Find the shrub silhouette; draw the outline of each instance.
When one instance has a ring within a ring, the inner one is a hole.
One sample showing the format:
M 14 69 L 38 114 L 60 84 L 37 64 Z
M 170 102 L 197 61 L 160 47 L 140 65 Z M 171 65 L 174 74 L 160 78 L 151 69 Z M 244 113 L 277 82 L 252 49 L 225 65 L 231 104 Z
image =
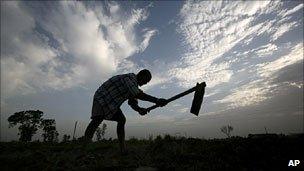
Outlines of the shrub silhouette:
M 64 133 L 62 142 L 66 142 L 70 141 L 71 136 L 66 134 L 65 135 Z
M 95 132 L 97 140 L 98 141 L 102 141 L 100 140 L 104 139 L 105 132 L 107 128 L 107 126 L 104 122 L 101 129 L 99 126 L 96 130 L 96 134 Z
M 31 141 L 32 137 L 36 132 L 38 130 L 39 124 L 40 124 L 42 120 L 41 118 L 43 114 L 43 112 L 38 110 L 34 111 L 35 110 L 30 110 L 26 111 L 23 111 L 17 112 L 12 115 L 8 118 L 9 126 L 9 127 L 13 127 L 17 125 L 17 124 L 21 124 L 20 125 L 18 129 L 19 131 L 18 135 L 20 135 L 19 140 L 24 142 L 28 142 Z
M 57 131 L 56 132 L 56 128 L 55 124 L 56 124 L 54 119 L 43 119 L 41 122 L 40 128 L 42 128 L 44 132 L 42 135 L 43 137 L 43 141 L 46 142 L 58 142 L 58 135 L 59 135 Z
M 229 125 L 225 126 L 222 126 L 220 130 L 222 131 L 220 132 L 223 132 L 229 139 L 231 136 L 231 132 L 233 131 L 233 127 Z

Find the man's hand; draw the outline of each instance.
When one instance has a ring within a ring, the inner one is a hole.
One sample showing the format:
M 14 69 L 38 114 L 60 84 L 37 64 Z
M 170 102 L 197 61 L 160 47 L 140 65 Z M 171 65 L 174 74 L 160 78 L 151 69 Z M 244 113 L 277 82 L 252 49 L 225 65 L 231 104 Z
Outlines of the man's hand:
M 138 113 L 143 116 L 144 114 L 145 116 L 148 112 L 149 111 L 145 108 L 139 108 Z
M 162 107 L 168 104 L 168 101 L 165 99 L 161 98 L 157 100 L 156 104 Z

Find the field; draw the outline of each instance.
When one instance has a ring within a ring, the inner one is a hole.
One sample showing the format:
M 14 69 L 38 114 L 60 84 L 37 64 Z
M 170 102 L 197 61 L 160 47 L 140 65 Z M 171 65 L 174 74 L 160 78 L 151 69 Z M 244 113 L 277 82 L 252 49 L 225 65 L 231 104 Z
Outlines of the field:
M 85 144 L 77 142 L 57 143 L 50 144 L 39 142 L 24 143 L 16 142 L 0 142 L 0 162 L 1 170 L 100 170 L 282 170 L 289 169 L 288 164 L 289 160 L 299 159 L 303 163 L 294 168 L 303 169 L 304 159 L 303 151 L 304 139 L 303 135 L 287 136 L 272 134 L 266 135 L 243 137 L 235 137 L 224 139 L 200 139 L 180 137 L 174 137 L 167 135 L 163 137 L 159 136 L 153 139 L 145 140 L 131 139 L 127 141 L 127 147 L 129 152 L 126 156 L 121 156 L 118 149 L 118 144 L 117 140 L 106 140 Z

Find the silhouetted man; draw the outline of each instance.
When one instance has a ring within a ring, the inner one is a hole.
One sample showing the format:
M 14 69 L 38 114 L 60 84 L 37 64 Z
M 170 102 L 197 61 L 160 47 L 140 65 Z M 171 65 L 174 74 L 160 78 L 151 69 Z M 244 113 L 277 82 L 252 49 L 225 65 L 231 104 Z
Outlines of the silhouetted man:
M 128 99 L 128 104 L 136 111 L 141 115 L 147 114 L 147 109 L 139 107 L 137 99 L 152 102 L 160 106 L 164 106 L 168 103 L 167 100 L 160 98 L 161 99 L 146 94 L 141 90 L 137 87 L 147 84 L 152 78 L 151 74 L 149 70 L 143 69 L 136 75 L 133 73 L 118 75 L 111 78 L 102 84 L 97 90 L 94 95 L 92 111 L 91 121 L 86 129 L 85 134 L 85 140 L 91 140 L 97 128 L 103 120 L 117 121 L 117 134 L 119 142 L 121 152 L 125 154 L 125 133 L 124 128 L 126 120 L 125 116 L 120 109 L 121 104 Z

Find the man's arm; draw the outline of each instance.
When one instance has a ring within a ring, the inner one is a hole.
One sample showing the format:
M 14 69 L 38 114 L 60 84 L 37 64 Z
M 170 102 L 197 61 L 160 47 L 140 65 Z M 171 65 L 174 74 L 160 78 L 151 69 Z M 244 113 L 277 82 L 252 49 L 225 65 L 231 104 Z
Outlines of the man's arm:
M 155 103 L 157 103 L 158 99 L 159 98 L 154 97 L 143 92 L 141 92 L 135 97 L 141 100 L 147 101 Z
M 126 87 L 127 86 L 130 93 L 130 98 L 133 98 L 142 100 L 152 102 L 160 106 L 164 106 L 169 102 L 165 99 L 159 99 L 150 95 L 146 94 L 141 90 L 138 87 L 138 85 L 134 79 L 133 83 L 132 80 L 128 77 L 127 77 L 124 79 Z M 136 105 L 134 110 L 139 108 L 137 108 Z
M 140 115 L 144 115 L 147 114 L 147 110 L 144 108 L 139 107 L 138 105 L 138 101 L 135 99 L 133 98 L 128 100 L 128 104 L 130 105 L 133 110 L 137 111 Z
M 133 110 L 137 111 L 141 108 L 138 106 L 138 101 L 135 99 L 133 98 L 128 100 L 128 104 L 130 105 Z
M 160 99 L 147 94 L 141 91 L 138 95 L 137 93 L 136 99 L 137 98 L 141 100 L 152 102 L 160 106 L 164 106 L 169 102 L 165 99 L 160 98 Z

